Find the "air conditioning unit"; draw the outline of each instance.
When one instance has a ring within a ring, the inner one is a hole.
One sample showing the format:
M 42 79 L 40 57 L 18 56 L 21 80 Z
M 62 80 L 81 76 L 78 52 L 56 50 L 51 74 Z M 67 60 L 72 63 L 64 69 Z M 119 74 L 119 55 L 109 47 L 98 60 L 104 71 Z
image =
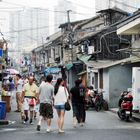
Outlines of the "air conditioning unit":
M 88 53 L 89 55 L 94 53 L 95 51 L 95 47 L 93 46 L 88 46 Z

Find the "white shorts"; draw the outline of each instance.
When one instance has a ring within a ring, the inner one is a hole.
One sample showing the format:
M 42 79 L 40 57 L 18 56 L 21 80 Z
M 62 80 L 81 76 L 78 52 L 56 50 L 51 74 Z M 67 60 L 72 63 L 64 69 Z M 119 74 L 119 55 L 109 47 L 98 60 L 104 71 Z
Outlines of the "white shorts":
M 23 107 L 24 110 L 28 110 L 32 111 L 35 110 L 36 102 L 36 101 L 33 97 L 34 102 L 34 106 L 30 106 L 29 103 L 31 100 L 31 98 L 26 98 L 25 96 L 24 100 Z
M 35 107 L 35 112 L 39 112 L 40 104 L 37 104 Z

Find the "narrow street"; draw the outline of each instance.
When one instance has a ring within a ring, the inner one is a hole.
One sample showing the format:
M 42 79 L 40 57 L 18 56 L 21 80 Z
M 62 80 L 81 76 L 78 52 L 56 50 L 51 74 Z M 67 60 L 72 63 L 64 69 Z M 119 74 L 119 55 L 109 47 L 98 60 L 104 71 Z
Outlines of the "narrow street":
M 0 0 L 0 140 L 140 140 L 140 0 Z M 84 107 L 88 108 L 93 107 L 97 110 L 105 109 L 98 112 L 93 109 L 86 111 L 86 120 L 83 126 L 79 124 L 73 128 L 73 111 L 66 111 L 63 131 L 64 110 L 67 110 L 66 104 L 70 99 L 74 112 L 79 122 L 84 122 Z M 35 111 L 39 111 L 41 116 L 52 118 L 52 114 L 54 115 L 51 126 L 47 127 L 47 122 L 43 121 L 40 130 L 40 120 L 38 124 L 39 112 L 35 120 L 33 117 Z M 54 114 L 52 113 L 52 104 L 55 106 Z M 121 120 L 129 120 L 129 117 L 131 121 L 127 122 Z M 60 118 L 57 121 L 57 112 Z M 22 121 L 20 112 L 22 112 Z M 57 126 L 58 121 L 59 130 Z M 119 111 L 117 116 L 118 107 Z
M 42 128 L 43 129 L 39 132 L 36 131 L 36 120 L 34 125 L 24 125 L 20 123 L 18 118 L 16 119 L 13 118 L 13 120 L 16 120 L 16 123 L 8 126 L 0 126 L 0 139 L 3 140 L 14 140 L 18 139 L 23 140 L 27 139 L 30 140 L 47 139 L 54 140 L 57 138 L 59 140 L 59 139 L 63 139 L 72 140 L 70 139 L 77 140 L 77 139 L 84 140 L 86 139 L 91 140 L 95 140 L 99 139 L 106 140 L 113 140 L 111 139 L 118 140 L 133 140 L 138 140 L 140 136 L 140 123 L 134 121 L 132 122 L 124 122 L 120 121 L 117 115 L 113 113 L 108 111 L 106 112 L 100 111 L 102 112 L 91 111 L 87 111 L 87 118 L 85 126 L 83 127 L 78 126 L 75 128 L 72 127 L 72 112 L 66 112 L 65 123 L 64 128 L 66 133 L 62 134 L 58 134 L 56 123 L 56 115 L 55 113 L 54 118 L 52 124 L 52 132 L 50 133 L 46 133 L 45 128 L 46 128 L 44 123 L 43 122 Z M 15 116 L 18 117 L 17 113 L 12 113 L 14 117 Z

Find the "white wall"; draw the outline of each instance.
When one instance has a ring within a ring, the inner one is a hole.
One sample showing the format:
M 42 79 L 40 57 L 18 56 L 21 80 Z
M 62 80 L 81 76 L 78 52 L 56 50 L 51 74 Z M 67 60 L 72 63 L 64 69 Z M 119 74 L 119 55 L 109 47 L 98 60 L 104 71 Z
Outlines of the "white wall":
M 108 101 L 109 103 L 109 76 L 108 69 L 104 69 L 103 72 L 103 91 L 106 91 L 102 94 L 104 95 L 104 99 Z

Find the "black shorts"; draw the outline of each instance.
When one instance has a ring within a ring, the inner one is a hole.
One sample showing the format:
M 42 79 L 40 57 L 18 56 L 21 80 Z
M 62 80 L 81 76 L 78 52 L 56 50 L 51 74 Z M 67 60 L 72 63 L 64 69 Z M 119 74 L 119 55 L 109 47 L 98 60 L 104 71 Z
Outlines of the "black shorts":
M 40 116 L 42 116 L 48 118 L 53 118 L 53 109 L 51 104 L 47 103 L 40 103 L 40 110 L 39 108 Z

